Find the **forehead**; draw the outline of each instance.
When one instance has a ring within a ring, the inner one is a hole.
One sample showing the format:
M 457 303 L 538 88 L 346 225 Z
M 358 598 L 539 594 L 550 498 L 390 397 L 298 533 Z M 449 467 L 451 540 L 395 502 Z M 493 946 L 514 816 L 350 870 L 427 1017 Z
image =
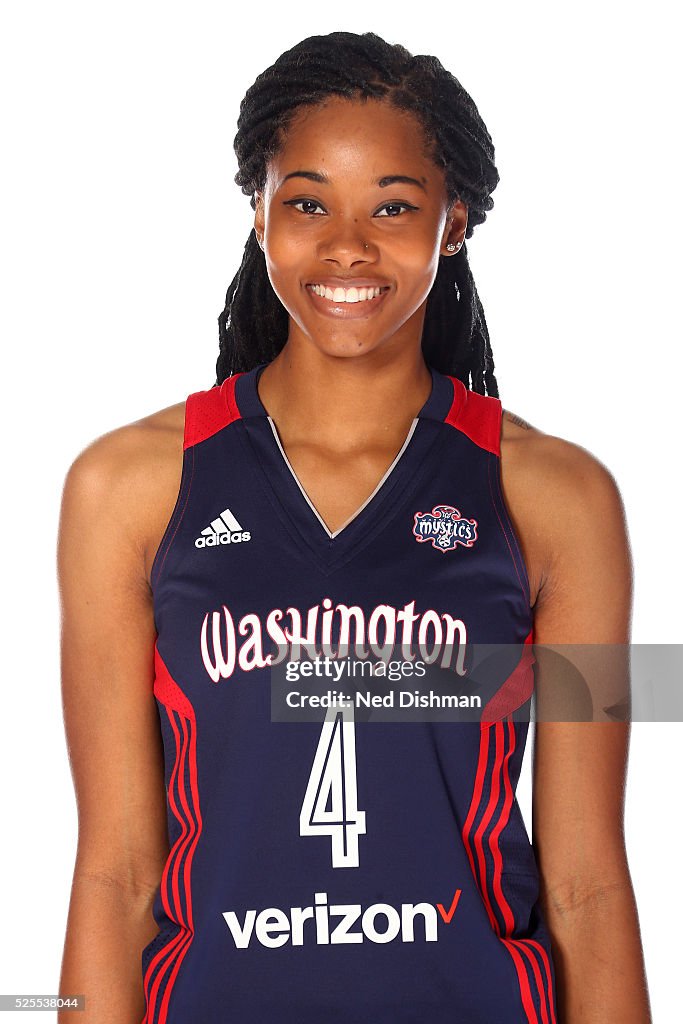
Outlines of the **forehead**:
M 294 169 L 305 166 L 308 170 L 323 170 L 332 177 L 336 174 L 406 173 L 430 181 L 439 178 L 439 170 L 430 157 L 423 128 L 415 115 L 395 107 L 388 102 L 374 99 L 363 100 L 329 96 L 324 102 L 313 107 L 303 107 L 296 111 L 284 134 L 280 148 L 268 163 L 270 173 L 279 177 Z

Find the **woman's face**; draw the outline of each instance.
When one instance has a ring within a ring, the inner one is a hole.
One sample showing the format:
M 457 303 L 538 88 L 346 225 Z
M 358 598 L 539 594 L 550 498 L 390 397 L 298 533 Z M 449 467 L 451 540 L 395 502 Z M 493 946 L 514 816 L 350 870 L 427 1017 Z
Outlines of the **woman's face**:
M 422 129 L 414 115 L 377 100 L 357 101 L 333 96 L 320 106 L 300 109 L 295 116 L 280 152 L 270 161 L 264 192 L 256 194 L 255 231 L 264 251 L 272 287 L 290 315 L 290 339 L 298 331 L 324 353 L 339 356 L 362 355 L 393 341 L 395 345 L 420 344 L 426 301 L 437 272 L 440 253 L 447 256 L 446 243 L 463 241 L 467 220 L 467 208 L 461 201 L 448 208 L 444 173 L 426 154 Z

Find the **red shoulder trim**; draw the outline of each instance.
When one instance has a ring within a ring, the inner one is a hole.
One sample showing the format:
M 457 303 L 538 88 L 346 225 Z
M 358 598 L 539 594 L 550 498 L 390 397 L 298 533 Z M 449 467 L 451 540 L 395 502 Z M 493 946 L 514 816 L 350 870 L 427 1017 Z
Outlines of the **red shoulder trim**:
M 237 373 L 225 379 L 221 385 L 216 385 L 210 389 L 193 393 L 187 397 L 185 419 L 184 450 L 208 438 L 236 419 L 242 418 L 236 403 L 234 393 L 236 380 L 243 374 Z
M 155 679 L 152 691 L 160 703 L 175 710 L 194 722 L 195 716 L 194 710 L 189 700 L 169 673 L 168 669 L 159 652 L 155 640 L 154 653 Z
M 464 433 L 478 446 L 500 456 L 500 434 L 502 411 L 502 405 L 500 399 L 490 396 L 485 396 L 468 389 L 459 378 L 448 375 L 454 386 L 454 399 L 445 421 Z

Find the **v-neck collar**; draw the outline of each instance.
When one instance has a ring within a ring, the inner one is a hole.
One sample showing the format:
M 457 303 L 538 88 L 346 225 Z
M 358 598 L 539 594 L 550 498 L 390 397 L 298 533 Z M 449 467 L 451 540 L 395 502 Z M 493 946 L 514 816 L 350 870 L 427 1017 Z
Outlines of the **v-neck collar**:
M 439 432 L 429 428 L 429 420 L 443 422 L 452 405 L 454 394 L 453 384 L 449 377 L 430 367 L 432 386 L 429 396 L 413 421 L 401 448 L 372 493 L 341 527 L 331 532 L 303 488 L 284 451 L 275 424 L 262 403 L 258 393 L 258 379 L 268 363 L 264 362 L 239 375 L 235 382 L 234 398 L 245 427 L 262 481 L 278 513 L 306 546 L 321 557 L 327 568 L 375 533 L 386 517 L 379 514 L 386 508 L 390 498 L 403 497 L 420 471 L 427 453 Z
M 322 518 L 303 487 L 290 462 L 282 445 L 274 423 L 271 417 L 267 417 L 269 422 L 276 442 L 293 479 L 298 486 L 304 498 L 323 528 L 329 539 L 333 540 L 341 534 L 362 512 L 380 490 L 389 478 L 408 445 L 412 437 L 419 418 L 413 420 L 407 436 L 400 450 L 373 491 L 365 501 L 336 531 L 332 532 Z

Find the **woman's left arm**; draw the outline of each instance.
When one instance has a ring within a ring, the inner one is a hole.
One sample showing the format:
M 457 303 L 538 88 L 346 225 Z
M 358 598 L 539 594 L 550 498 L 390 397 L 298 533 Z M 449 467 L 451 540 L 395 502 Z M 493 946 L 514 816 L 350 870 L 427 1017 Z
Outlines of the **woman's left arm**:
M 543 522 L 547 548 L 546 570 L 534 609 L 534 642 L 540 646 L 537 682 L 538 717 L 533 743 L 533 804 L 532 841 L 541 877 L 540 901 L 551 935 L 556 969 L 558 1024 L 652 1024 L 637 907 L 628 865 L 624 832 L 624 801 L 630 722 L 617 720 L 622 700 L 609 712 L 600 698 L 592 721 L 585 721 L 586 698 L 596 704 L 590 678 L 582 688 L 580 675 L 565 677 L 573 692 L 558 694 L 560 661 L 543 655 L 543 645 L 582 645 L 565 649 L 572 663 L 581 663 L 583 650 L 589 663 L 607 667 L 595 674 L 595 690 L 612 685 L 605 677 L 612 671 L 618 677 L 629 642 L 632 601 L 632 563 L 623 504 L 615 481 L 607 469 L 583 448 L 546 435 L 538 444 L 544 450 Z M 543 709 L 570 708 L 570 714 L 543 714 Z M 581 710 L 573 721 L 572 705 Z

